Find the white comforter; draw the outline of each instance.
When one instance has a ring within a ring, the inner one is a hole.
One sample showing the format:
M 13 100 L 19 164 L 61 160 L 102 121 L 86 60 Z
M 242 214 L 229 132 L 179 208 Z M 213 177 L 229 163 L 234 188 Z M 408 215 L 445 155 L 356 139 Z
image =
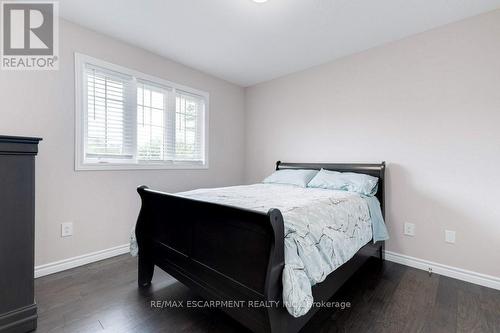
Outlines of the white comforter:
M 312 289 L 313 285 L 322 281 L 333 271 L 354 256 L 357 251 L 372 239 L 372 229 L 369 209 L 366 201 L 355 193 L 311 188 L 301 188 L 296 186 L 271 184 L 257 184 L 253 185 L 208 189 L 201 189 L 177 194 L 200 200 L 225 204 L 266 212 L 271 208 L 277 208 L 282 212 L 285 228 L 285 265 L 282 277 L 283 283 L 283 300 L 287 309 L 292 316 L 298 317 L 307 313 L 313 304 Z

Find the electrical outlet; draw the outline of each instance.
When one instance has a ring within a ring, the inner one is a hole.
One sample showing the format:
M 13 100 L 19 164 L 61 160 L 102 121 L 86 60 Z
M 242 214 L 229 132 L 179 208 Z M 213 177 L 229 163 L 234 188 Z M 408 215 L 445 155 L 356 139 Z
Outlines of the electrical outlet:
M 62 223 L 61 226 L 61 237 L 65 237 L 72 236 L 73 234 L 73 223 L 71 222 L 67 222 L 69 223 Z
M 404 226 L 404 234 L 408 236 L 415 236 L 415 224 L 411 223 L 405 223 Z
M 456 232 L 454 231 L 449 230 L 445 230 L 445 242 L 449 243 L 454 244 L 456 240 Z

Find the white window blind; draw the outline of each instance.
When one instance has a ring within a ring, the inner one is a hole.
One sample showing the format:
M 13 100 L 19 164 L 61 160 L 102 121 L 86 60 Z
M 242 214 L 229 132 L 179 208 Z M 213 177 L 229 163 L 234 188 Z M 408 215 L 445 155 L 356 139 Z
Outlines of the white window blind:
M 201 160 L 203 155 L 203 127 L 204 103 L 203 99 L 199 96 L 194 95 L 187 92 L 177 91 L 175 98 L 175 133 L 174 142 L 168 142 L 168 148 L 169 152 L 176 160 L 194 161 Z
M 86 119 L 87 120 L 85 129 L 86 139 L 86 159 L 90 160 L 94 159 L 95 162 L 118 159 L 132 159 L 134 153 L 133 130 L 133 109 L 131 98 L 134 93 L 134 87 L 132 78 L 127 76 L 90 65 L 85 66 L 87 102 Z
M 190 167 L 207 167 L 206 151 L 208 94 L 188 87 L 182 86 L 92 58 L 76 54 L 77 76 L 77 140 L 76 169 L 83 169 L 163 168 Z
M 143 82 L 139 82 L 137 92 L 137 119 L 138 129 L 137 133 L 138 147 L 138 156 L 139 160 L 148 161 L 152 161 L 173 160 L 167 153 L 166 145 L 167 135 L 171 130 L 171 126 L 167 123 L 169 98 L 171 98 L 171 90 L 160 87 L 156 87 Z

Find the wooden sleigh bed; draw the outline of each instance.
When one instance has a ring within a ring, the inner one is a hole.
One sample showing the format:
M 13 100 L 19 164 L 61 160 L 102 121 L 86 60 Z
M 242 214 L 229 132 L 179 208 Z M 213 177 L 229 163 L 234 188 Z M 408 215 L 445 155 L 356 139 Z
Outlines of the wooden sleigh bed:
M 284 265 L 284 224 L 281 212 L 272 208 L 267 214 L 260 212 L 187 198 L 152 190 L 142 185 L 138 190 L 142 204 L 136 227 L 136 234 L 139 250 L 139 271 L 138 282 L 141 289 L 150 286 L 155 266 L 159 267 L 187 286 L 191 288 L 207 300 L 215 301 L 264 302 L 268 304 L 282 304 L 282 272 Z M 269 307 L 235 307 L 221 306 L 222 310 L 254 332 L 298 332 L 320 308 L 314 307 L 305 315 L 294 319 L 282 305 Z M 332 272 L 326 280 L 312 287 L 315 302 L 328 301 L 341 286 L 372 256 L 384 259 L 384 242 L 369 242 L 356 253 L 354 257 Z M 375 164 L 320 164 L 286 163 L 277 162 L 276 169 L 321 169 L 368 174 L 379 178 L 378 196 L 384 216 L 384 181 L 385 163 Z

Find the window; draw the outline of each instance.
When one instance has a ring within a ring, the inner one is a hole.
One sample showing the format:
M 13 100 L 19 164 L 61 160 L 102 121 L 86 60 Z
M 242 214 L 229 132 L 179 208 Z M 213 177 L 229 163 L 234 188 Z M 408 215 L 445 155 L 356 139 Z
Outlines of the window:
M 208 93 L 196 90 L 79 54 L 75 54 L 76 78 L 76 170 L 130 169 L 207 168 L 207 131 Z

